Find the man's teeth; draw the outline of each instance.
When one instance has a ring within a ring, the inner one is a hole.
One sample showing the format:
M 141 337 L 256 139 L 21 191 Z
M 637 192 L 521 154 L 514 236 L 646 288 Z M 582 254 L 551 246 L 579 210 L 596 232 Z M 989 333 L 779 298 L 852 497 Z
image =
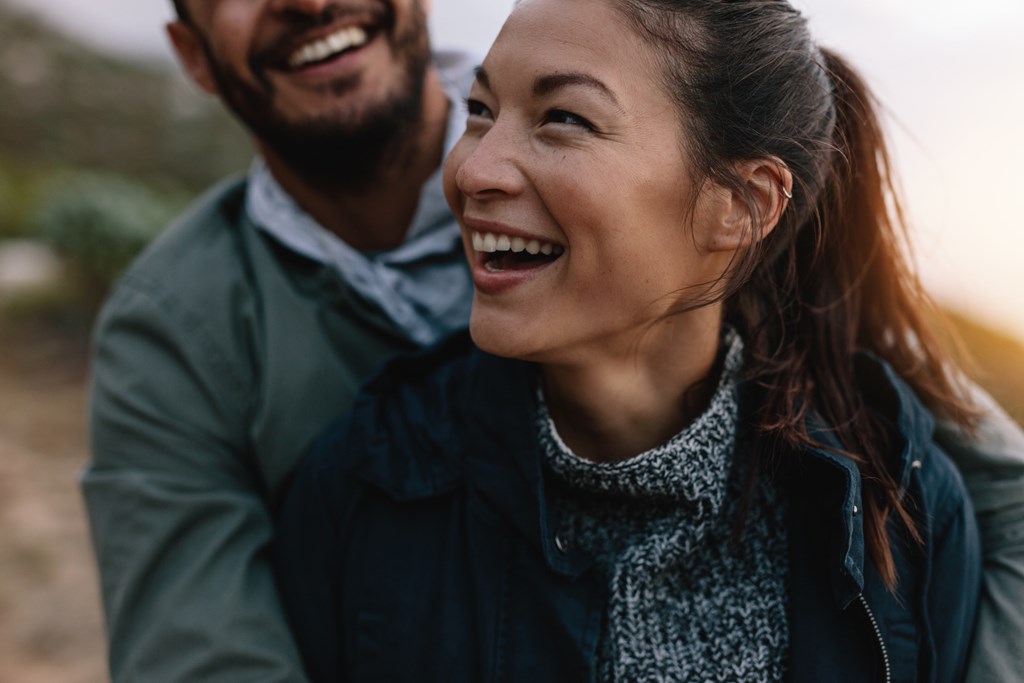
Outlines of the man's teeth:
M 524 251 L 532 255 L 542 254 L 547 255 L 560 255 L 564 250 L 563 246 L 552 243 L 544 242 L 535 239 L 527 240 L 520 237 L 510 237 L 506 235 L 496 235 L 492 233 L 482 233 L 473 231 L 472 236 L 472 244 L 475 251 L 487 253 L 504 252 L 520 253 Z
M 288 65 L 293 68 L 320 61 L 349 49 L 364 45 L 367 41 L 368 37 L 364 28 L 353 26 L 341 30 L 322 39 L 311 42 L 298 49 L 291 57 Z

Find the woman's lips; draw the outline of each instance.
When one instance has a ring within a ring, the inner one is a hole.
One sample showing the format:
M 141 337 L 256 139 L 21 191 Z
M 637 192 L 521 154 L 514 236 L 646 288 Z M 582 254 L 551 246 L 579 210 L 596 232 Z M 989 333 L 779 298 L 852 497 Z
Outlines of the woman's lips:
M 516 235 L 510 235 L 501 233 L 473 231 L 471 237 L 473 249 L 478 252 L 491 253 L 511 252 L 516 254 L 525 252 L 531 255 L 557 256 L 564 252 L 564 248 L 557 243 L 544 241 L 534 238 L 526 238 Z
M 562 256 L 565 251 L 564 247 L 556 243 L 518 234 L 512 235 L 503 232 L 475 231 L 470 232 L 470 241 L 474 250 L 473 267 L 473 279 L 478 291 L 487 294 L 498 294 L 532 279 Z

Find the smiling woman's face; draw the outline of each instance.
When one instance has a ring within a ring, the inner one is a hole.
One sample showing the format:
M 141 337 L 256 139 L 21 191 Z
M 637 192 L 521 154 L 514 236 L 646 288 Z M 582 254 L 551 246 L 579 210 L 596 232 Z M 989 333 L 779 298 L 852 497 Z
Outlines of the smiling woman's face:
M 714 202 L 697 201 L 691 214 L 693 179 L 677 109 L 662 88 L 660 73 L 650 49 L 607 0 L 522 0 L 512 14 L 489 53 L 470 94 L 467 129 L 447 161 L 444 175 L 446 196 L 461 225 L 476 287 L 471 324 L 472 335 L 481 348 L 502 355 L 558 364 L 633 344 L 639 331 L 675 304 L 704 297 L 708 283 L 723 273 L 723 256 L 706 247 L 706 226 L 712 219 Z

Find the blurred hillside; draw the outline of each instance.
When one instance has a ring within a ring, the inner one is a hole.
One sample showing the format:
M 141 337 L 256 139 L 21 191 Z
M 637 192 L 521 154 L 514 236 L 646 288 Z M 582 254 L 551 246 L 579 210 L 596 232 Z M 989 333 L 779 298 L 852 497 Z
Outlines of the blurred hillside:
M 1019 424 L 1024 425 L 1024 345 L 1019 340 L 980 324 L 963 314 L 948 312 L 950 319 L 974 363 L 972 374 L 977 381 L 988 390 Z
M 140 64 L 102 55 L 58 33 L 0 0 L 0 174 L 19 191 L 18 180 L 32 179 L 53 169 L 83 168 L 123 174 L 142 181 L 194 191 L 227 174 L 244 167 L 251 151 L 245 135 L 213 99 L 201 95 L 170 65 Z
M 113 280 L 138 250 L 161 231 L 194 195 L 218 179 L 246 168 L 252 152 L 248 138 L 217 102 L 189 84 L 174 65 L 135 62 L 102 54 L 64 35 L 0 0 L 0 240 L 16 238 L 45 244 L 65 260 L 71 278 L 61 290 L 34 296 L 50 307 L 78 308 L 86 321 Z M 7 305 L 9 298 L 0 290 L 0 305 Z

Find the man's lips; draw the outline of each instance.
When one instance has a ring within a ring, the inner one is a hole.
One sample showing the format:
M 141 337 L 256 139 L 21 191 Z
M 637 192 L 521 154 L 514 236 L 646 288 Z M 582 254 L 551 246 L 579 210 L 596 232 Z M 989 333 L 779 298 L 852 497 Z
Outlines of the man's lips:
M 334 32 L 320 39 L 313 40 L 296 49 L 288 59 L 288 68 L 297 69 L 316 63 L 332 59 L 347 51 L 361 47 L 369 41 L 370 35 L 366 29 L 360 26 L 350 26 Z
M 282 71 L 294 71 L 337 58 L 343 54 L 357 50 L 366 45 L 390 25 L 391 17 L 385 7 L 369 10 L 350 10 L 330 9 L 319 16 L 297 23 L 257 55 L 253 62 L 254 67 Z

